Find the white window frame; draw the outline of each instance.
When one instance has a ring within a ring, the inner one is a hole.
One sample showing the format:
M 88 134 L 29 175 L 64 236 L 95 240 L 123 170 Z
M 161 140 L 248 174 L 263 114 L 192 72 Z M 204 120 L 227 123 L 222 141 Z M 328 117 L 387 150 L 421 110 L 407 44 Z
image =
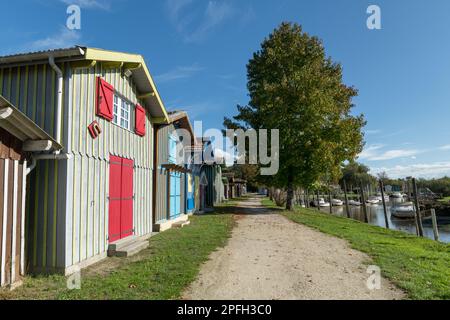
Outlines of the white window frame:
M 114 104 L 113 111 L 113 120 L 112 122 L 122 128 L 131 131 L 132 115 L 132 111 L 135 106 L 131 102 L 119 95 L 119 94 L 115 93 L 113 103 Z

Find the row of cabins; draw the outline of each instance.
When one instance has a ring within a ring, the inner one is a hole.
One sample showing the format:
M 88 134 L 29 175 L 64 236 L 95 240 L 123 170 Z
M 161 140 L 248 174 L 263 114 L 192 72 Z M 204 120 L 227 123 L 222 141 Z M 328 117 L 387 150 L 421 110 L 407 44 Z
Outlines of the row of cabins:
M 62 273 L 67 275 L 118 252 L 132 253 L 146 246 L 152 232 L 165 230 L 175 223 L 187 221 L 187 215 L 210 208 L 224 200 L 221 167 L 213 162 L 193 162 L 194 157 L 202 157 L 202 151 L 211 144 L 209 140 L 195 138 L 187 114 L 183 112 L 167 113 L 142 55 L 130 54 L 83 47 L 70 48 L 0 57 L 0 261 L 1 269 L 0 286 L 15 286 L 26 273 Z M 192 138 L 181 140 L 174 129 L 183 129 L 192 134 Z M 176 154 L 178 149 L 182 150 L 185 161 L 181 163 Z
M 225 200 L 242 197 L 243 196 L 247 193 L 247 181 L 243 179 L 235 177 L 235 173 L 231 172 L 225 172 L 221 174 L 224 177 L 222 177 L 224 189 L 224 198 Z

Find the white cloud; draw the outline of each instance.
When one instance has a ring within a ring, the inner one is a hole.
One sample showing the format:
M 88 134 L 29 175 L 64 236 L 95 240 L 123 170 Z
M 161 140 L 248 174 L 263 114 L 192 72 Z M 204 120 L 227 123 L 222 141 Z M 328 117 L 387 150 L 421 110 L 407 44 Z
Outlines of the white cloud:
M 396 178 L 403 178 L 407 176 L 413 176 L 419 178 L 437 178 L 445 176 L 450 176 L 450 162 L 435 162 L 437 163 L 421 164 L 416 164 L 401 166 L 403 165 L 398 165 L 393 167 L 389 167 L 371 168 L 371 173 L 376 174 L 376 173 L 385 172 L 387 173 L 389 177 Z
M 421 151 L 413 149 L 397 149 L 381 152 L 381 149 L 385 147 L 384 145 L 380 144 L 376 144 L 368 147 L 364 149 L 362 153 L 359 155 L 359 159 L 363 160 L 374 161 L 379 161 L 396 159 L 401 158 L 411 158 L 416 156 Z
M 59 0 L 62 2 L 68 5 L 73 5 L 73 4 L 77 5 L 82 8 L 89 9 L 95 9 L 110 10 L 111 3 L 107 0 Z
M 173 69 L 165 73 L 155 76 L 155 78 L 156 82 L 163 83 L 181 79 L 191 78 L 194 74 L 204 69 L 196 64 L 195 64 L 191 66 L 180 66 Z
M 450 145 L 446 145 L 439 147 L 439 149 L 445 151 L 450 150 Z
M 231 166 L 234 164 L 235 160 L 235 156 L 232 154 L 221 149 L 217 148 L 215 148 L 214 151 L 214 157 L 217 162 L 221 162 L 222 158 L 224 160 L 224 164 L 226 164 L 226 166 Z
M 376 155 L 378 150 L 382 149 L 385 146 L 382 144 L 374 144 L 364 148 L 364 150 L 358 155 L 359 159 L 364 160 L 368 160 Z
M 31 43 L 30 46 L 33 51 L 40 50 L 44 50 L 69 47 L 78 44 L 81 38 L 81 33 L 75 30 L 69 30 L 65 27 L 61 27 L 59 32 L 51 36 L 41 39 L 36 40 Z
M 390 150 L 383 153 L 377 156 L 375 156 L 368 160 L 377 161 L 388 160 L 400 158 L 406 158 L 415 156 L 420 151 L 416 150 L 405 150 L 400 149 L 396 150 Z
M 234 12 L 233 8 L 227 1 L 208 1 L 207 6 L 201 11 L 195 9 L 192 5 L 193 1 L 191 0 L 167 0 L 167 6 L 170 20 L 177 30 L 183 37 L 185 42 L 200 42 L 206 38 L 214 29 L 232 16 Z

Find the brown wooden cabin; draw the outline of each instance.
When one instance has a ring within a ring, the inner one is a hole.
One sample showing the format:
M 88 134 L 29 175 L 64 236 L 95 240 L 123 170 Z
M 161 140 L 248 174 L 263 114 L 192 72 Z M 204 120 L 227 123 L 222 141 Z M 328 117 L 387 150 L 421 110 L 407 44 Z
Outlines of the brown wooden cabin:
M 13 288 L 21 283 L 21 277 L 26 273 L 25 241 L 25 225 L 26 217 L 25 213 L 26 185 L 27 175 L 31 168 L 27 167 L 27 159 L 35 152 L 60 149 L 59 145 L 38 126 L 4 98 L 0 94 L 0 264 L 1 268 L 0 275 L 0 287 L 8 287 Z

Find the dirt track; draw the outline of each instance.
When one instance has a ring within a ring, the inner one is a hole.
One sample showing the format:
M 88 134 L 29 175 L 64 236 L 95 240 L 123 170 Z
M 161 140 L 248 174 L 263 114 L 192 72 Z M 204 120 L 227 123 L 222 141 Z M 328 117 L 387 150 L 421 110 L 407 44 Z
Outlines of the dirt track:
M 403 299 L 405 294 L 383 278 L 379 290 L 369 290 L 366 284 L 369 276 L 366 272 L 370 260 L 368 256 L 350 248 L 346 241 L 332 237 L 293 222 L 280 215 L 270 213 L 260 205 L 260 199 L 255 197 L 239 205 L 236 226 L 227 246 L 213 253 L 209 261 L 202 266 L 199 277 L 184 293 L 184 299 L 198 299 L 202 300 L 221 299 L 233 300 L 250 299 Z

